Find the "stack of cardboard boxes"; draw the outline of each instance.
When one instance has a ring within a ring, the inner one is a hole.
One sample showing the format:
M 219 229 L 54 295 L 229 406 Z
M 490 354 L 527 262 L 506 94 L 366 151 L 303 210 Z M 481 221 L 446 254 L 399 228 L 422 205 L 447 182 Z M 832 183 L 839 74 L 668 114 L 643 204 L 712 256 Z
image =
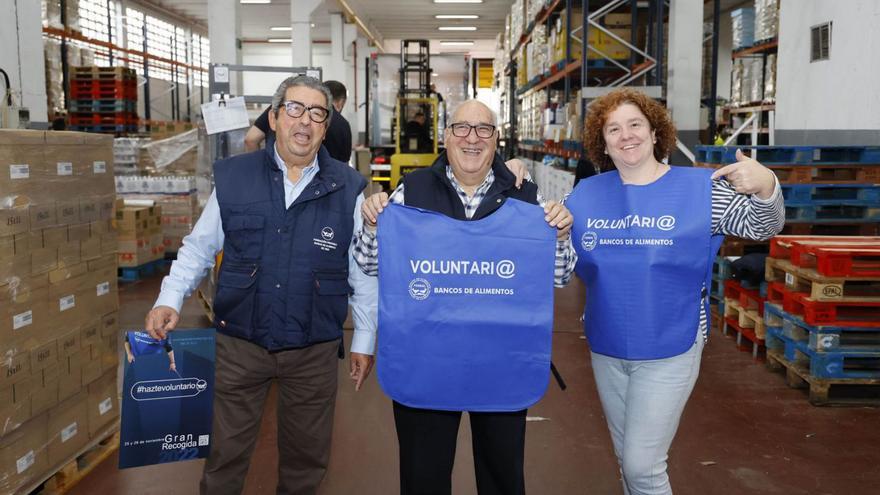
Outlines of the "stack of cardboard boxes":
M 196 176 L 116 176 L 116 188 L 118 196 L 128 200 L 153 200 L 161 209 L 161 219 L 164 248 L 165 255 L 176 254 L 182 243 L 182 239 L 191 232 L 198 218 L 200 210 L 196 188 Z
M 123 204 L 116 212 L 116 220 L 118 231 L 118 262 L 120 267 L 137 267 L 156 260 L 164 258 L 164 243 L 162 231 L 161 207 L 157 205 L 149 206 L 136 206 Z
M 69 132 L 17 131 L 0 130 L 0 356 L 0 492 L 10 492 L 46 477 L 94 439 L 104 434 L 118 415 L 116 383 L 118 323 L 116 236 L 112 223 L 115 194 L 112 173 L 112 137 Z

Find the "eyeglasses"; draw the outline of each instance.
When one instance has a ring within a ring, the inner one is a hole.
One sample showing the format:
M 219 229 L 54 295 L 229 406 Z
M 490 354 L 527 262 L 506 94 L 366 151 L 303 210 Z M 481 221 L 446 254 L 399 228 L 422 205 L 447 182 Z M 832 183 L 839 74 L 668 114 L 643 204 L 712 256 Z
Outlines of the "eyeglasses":
M 330 115 L 329 109 L 319 106 L 309 106 L 297 101 L 285 101 L 281 103 L 285 107 L 285 111 L 291 118 L 299 118 L 307 111 L 312 122 L 317 123 L 324 123 Z
M 456 137 L 464 138 L 469 136 L 472 129 L 475 130 L 477 137 L 484 139 L 490 138 L 494 135 L 496 128 L 494 125 L 486 124 L 471 125 L 466 123 L 454 123 L 447 126 L 452 130 L 452 134 Z

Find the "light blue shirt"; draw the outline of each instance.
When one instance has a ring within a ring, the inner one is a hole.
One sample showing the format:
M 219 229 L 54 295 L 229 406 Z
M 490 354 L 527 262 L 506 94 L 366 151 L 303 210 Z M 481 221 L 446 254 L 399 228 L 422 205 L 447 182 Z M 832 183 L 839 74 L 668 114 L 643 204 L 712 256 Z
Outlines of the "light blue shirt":
M 190 234 L 185 237 L 168 275 L 163 280 L 160 294 L 154 306 L 168 306 L 180 312 L 184 298 L 189 296 L 198 286 L 201 280 L 214 265 L 216 254 L 222 249 L 224 241 L 219 205 L 216 196 L 217 191 L 213 191 L 200 217 Z M 365 275 L 356 264 L 352 254 L 354 243 L 349 242 L 349 272 L 348 281 L 354 291 L 349 300 L 355 327 L 351 348 L 351 352 L 373 355 L 376 339 L 378 296 L 378 278 Z M 317 155 L 311 164 L 303 169 L 301 178 L 295 183 L 289 181 L 287 168 L 275 148 L 274 158 L 277 165 L 283 173 L 286 208 L 290 206 L 317 174 L 318 168 Z M 362 224 L 361 208 L 364 198 L 362 193 L 357 199 L 354 212 L 354 232 L 360 231 Z

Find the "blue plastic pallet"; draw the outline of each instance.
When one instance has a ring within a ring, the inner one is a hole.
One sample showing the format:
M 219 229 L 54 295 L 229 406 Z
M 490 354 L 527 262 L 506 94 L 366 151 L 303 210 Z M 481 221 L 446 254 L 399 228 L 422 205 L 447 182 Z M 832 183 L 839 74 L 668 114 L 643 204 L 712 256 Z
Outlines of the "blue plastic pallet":
M 132 112 L 136 111 L 137 102 L 131 100 L 109 99 L 103 99 L 87 100 L 80 99 L 76 100 L 71 100 L 69 112 L 92 112 L 96 113 L 109 112 Z
M 765 327 L 778 329 L 784 337 L 794 341 L 805 342 L 808 348 L 818 353 L 827 352 L 841 352 L 880 351 L 880 328 L 862 327 L 815 326 L 807 324 L 801 317 L 784 311 L 777 304 L 769 303 L 764 307 Z
M 805 165 L 880 164 L 880 146 L 696 146 L 696 161 L 711 164 L 727 164 L 736 162 L 736 149 L 742 149 L 746 154 L 751 156 L 752 150 L 756 150 L 756 159 L 765 165 Z
M 880 202 L 880 186 L 869 185 L 825 184 L 782 184 L 781 188 L 786 204 L 797 202 L 816 204 L 837 204 L 841 201 L 851 201 Z
M 786 222 L 811 222 L 815 223 L 836 222 L 871 222 L 880 221 L 880 207 L 876 203 L 839 201 L 837 204 L 827 205 L 785 204 L 785 214 Z
M 137 132 L 137 125 L 92 125 L 88 126 L 84 125 L 73 125 L 68 128 L 73 131 L 104 133 L 122 133 Z
M 767 327 L 765 341 L 767 348 L 781 351 L 786 361 L 793 363 L 809 364 L 809 371 L 811 376 L 818 378 L 841 379 L 880 378 L 880 351 L 827 352 L 819 353 L 809 348 L 806 342 L 796 341 L 786 336 L 782 328 L 778 327 Z
M 159 259 L 134 267 L 122 267 L 118 268 L 118 278 L 123 281 L 132 282 L 154 275 L 161 266 L 166 263 L 165 259 Z

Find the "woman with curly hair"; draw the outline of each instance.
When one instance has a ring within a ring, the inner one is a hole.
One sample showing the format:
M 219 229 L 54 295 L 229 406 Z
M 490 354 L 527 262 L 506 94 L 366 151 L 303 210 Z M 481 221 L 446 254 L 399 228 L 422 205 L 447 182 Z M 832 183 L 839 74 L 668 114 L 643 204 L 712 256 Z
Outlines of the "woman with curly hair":
M 779 184 L 773 172 L 737 151 L 737 162 L 715 171 L 689 167 L 675 167 L 663 163 L 675 146 L 676 134 L 668 112 L 662 105 L 634 89 L 618 89 L 594 101 L 586 118 L 584 140 L 590 159 L 608 172 L 582 180 L 564 202 L 574 216 L 572 239 L 578 254 L 576 270 L 587 286 L 584 322 L 595 379 L 622 474 L 625 494 L 672 494 L 665 460 L 685 405 L 698 376 L 701 354 L 707 334 L 708 294 L 713 260 L 725 234 L 759 240 L 778 234 L 784 223 L 784 208 Z

